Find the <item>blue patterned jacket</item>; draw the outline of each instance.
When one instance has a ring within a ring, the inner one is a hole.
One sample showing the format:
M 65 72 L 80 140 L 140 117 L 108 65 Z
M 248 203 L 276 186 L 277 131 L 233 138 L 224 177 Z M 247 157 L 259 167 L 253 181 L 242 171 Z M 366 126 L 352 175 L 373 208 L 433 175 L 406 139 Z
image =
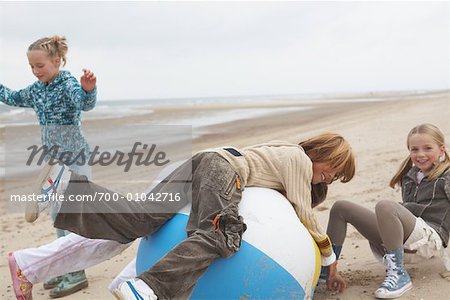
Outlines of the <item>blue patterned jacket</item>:
M 81 128 L 81 111 L 87 111 L 93 109 L 96 103 L 96 88 L 90 92 L 85 92 L 76 78 L 67 71 L 60 71 L 59 75 L 51 82 L 47 84 L 38 81 L 23 89 L 14 91 L 0 84 L 0 101 L 8 105 L 19 107 L 27 107 L 35 110 L 41 129 L 41 140 L 43 145 L 48 147 L 59 146 L 59 154 L 63 151 L 69 151 L 75 154 L 84 150 L 87 156 L 89 153 L 89 147 L 83 134 Z

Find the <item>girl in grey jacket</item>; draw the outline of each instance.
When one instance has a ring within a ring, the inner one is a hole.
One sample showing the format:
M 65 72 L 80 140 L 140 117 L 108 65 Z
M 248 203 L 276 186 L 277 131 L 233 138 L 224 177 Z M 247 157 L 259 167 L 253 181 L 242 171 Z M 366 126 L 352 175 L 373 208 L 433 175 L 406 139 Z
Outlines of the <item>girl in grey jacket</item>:
M 407 139 L 409 154 L 389 184 L 393 188 L 398 184 L 402 190 L 402 203 L 386 200 L 377 203 L 374 212 L 364 207 L 349 201 L 339 201 L 334 204 L 330 212 L 330 217 L 327 232 L 332 242 L 335 252 L 338 258 L 346 235 L 347 223 L 352 224 L 363 236 L 369 240 L 371 247 L 376 256 L 384 255 L 383 260 L 387 268 L 385 280 L 375 292 L 377 298 L 386 299 L 397 298 L 413 287 L 410 277 L 404 266 L 404 251 L 412 252 L 422 257 L 429 258 L 436 256 L 442 256 L 448 272 L 450 268 L 450 264 L 446 250 L 449 240 L 450 218 L 450 158 L 445 146 L 444 135 L 436 126 L 429 124 L 422 124 L 413 128 L 409 133 Z M 327 277 L 325 268 L 320 276 L 324 279 Z M 327 279 L 328 285 L 332 285 L 332 280 Z

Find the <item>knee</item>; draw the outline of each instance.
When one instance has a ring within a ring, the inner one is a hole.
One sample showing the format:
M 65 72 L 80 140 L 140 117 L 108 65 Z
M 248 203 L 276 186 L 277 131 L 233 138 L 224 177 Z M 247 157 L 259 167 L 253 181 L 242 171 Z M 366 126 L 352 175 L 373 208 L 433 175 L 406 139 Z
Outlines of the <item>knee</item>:
M 396 202 L 388 200 L 382 200 L 378 202 L 375 207 L 375 211 L 376 215 L 380 215 L 393 214 L 395 210 L 395 206 L 398 204 Z
M 241 216 L 230 215 L 226 214 L 220 214 L 218 220 L 216 230 L 215 232 L 217 240 L 217 245 L 219 252 L 222 257 L 228 257 L 232 255 L 238 251 L 241 246 L 243 233 L 245 232 L 247 227 L 243 220 Z
M 330 210 L 330 215 L 336 216 L 340 216 L 349 211 L 352 204 L 350 201 L 342 200 L 340 201 L 335 202 Z

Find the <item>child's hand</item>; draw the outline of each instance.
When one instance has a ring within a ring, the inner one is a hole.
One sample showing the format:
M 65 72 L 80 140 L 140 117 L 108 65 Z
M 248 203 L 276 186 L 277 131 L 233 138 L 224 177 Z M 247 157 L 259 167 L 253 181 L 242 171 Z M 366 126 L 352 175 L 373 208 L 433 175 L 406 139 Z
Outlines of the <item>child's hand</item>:
M 335 291 L 341 293 L 346 289 L 347 285 L 345 279 L 337 273 L 333 274 L 330 274 L 330 275 L 327 280 L 327 288 L 330 290 Z
M 95 88 L 96 84 L 96 77 L 94 74 L 94 73 L 87 69 L 83 69 L 83 74 L 80 79 L 81 86 L 85 92 L 90 92 Z

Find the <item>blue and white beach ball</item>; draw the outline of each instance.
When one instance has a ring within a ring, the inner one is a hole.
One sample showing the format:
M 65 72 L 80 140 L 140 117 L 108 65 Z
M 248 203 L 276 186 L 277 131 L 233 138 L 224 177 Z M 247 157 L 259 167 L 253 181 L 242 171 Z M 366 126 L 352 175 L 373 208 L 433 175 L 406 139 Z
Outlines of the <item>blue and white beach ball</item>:
M 241 249 L 234 255 L 228 259 L 221 258 L 214 262 L 200 279 L 193 290 L 190 299 L 217 299 L 218 294 L 223 299 L 311 299 L 319 276 L 321 260 L 319 251 L 314 241 L 306 229 L 299 220 L 292 206 L 283 195 L 274 190 L 262 188 L 246 188 L 243 193 L 243 198 L 240 205 L 240 212 L 247 226 L 247 230 L 244 234 Z M 185 227 L 188 219 L 188 207 L 165 224 L 162 228 L 147 239 L 142 239 L 139 247 L 137 259 L 137 270 L 138 274 L 148 269 L 166 253 L 186 237 Z

